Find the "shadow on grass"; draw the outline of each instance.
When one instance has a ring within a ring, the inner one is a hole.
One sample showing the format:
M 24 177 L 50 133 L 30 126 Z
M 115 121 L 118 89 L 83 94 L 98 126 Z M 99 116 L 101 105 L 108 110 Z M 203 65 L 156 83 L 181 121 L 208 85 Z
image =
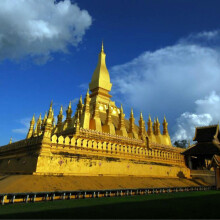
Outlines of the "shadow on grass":
M 204 219 L 211 218 L 213 219 L 220 218 L 220 208 L 219 210 L 220 197 L 218 193 L 213 195 L 207 195 L 197 196 L 182 198 L 162 199 L 141 201 L 133 202 L 128 202 L 116 203 L 112 200 L 111 204 L 89 206 L 87 207 L 79 207 L 56 209 L 45 210 L 37 212 L 32 206 L 33 211 L 22 213 L 8 214 L 3 215 L 2 216 L 0 212 L 0 218 L 11 218 L 15 219 L 22 218 L 22 219 L 27 218 L 60 218 L 64 219 L 66 218 L 89 219 L 93 218 L 100 219 L 98 218 L 107 219 L 120 219 L 127 218 L 125 219 L 156 218 L 162 218 L 193 219 L 191 218 Z M 47 204 L 51 203 L 50 207 L 53 206 L 53 203 L 47 202 Z

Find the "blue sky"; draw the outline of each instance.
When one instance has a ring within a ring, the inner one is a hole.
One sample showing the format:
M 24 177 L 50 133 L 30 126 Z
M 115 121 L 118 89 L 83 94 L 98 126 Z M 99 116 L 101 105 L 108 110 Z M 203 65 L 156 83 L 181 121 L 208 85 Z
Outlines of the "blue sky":
M 84 95 L 97 63 L 97 59 L 102 39 L 107 56 L 106 60 L 113 86 L 112 91 L 113 99 L 118 104 L 123 103 L 127 119 L 129 116 L 130 110 L 133 106 L 137 123 L 140 111 L 142 111 L 146 120 L 149 113 L 154 117 L 158 116 L 161 122 L 165 113 L 169 124 L 169 131 L 173 139 L 192 138 L 195 126 L 217 123 L 220 117 L 220 91 L 219 87 L 220 67 L 220 54 L 219 50 L 220 36 L 220 1 L 196 0 L 192 1 L 186 0 L 119 0 L 105 1 L 101 0 L 59 1 L 54 4 L 54 0 L 35 0 L 27 2 L 19 0 L 0 0 L 0 95 L 1 99 L 0 118 L 0 145 L 8 144 L 10 137 L 15 141 L 25 138 L 29 121 L 34 113 L 38 116 L 41 112 L 43 115 L 48 108 L 50 101 L 54 101 L 55 114 L 57 114 L 61 104 L 65 106 L 69 101 L 73 101 L 73 108 L 81 94 Z

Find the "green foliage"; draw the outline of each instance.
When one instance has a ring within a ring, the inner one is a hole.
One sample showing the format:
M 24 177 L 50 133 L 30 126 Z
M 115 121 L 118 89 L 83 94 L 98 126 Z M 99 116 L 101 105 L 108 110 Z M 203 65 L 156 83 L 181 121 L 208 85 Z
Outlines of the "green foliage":
M 174 142 L 174 146 L 182 148 L 187 148 L 188 146 L 187 140 L 179 140 Z

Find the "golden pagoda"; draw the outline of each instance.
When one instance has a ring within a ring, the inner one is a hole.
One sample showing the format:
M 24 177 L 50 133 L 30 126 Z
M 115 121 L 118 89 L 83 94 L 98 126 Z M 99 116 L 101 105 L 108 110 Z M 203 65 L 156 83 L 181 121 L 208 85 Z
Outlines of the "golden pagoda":
M 42 175 L 66 175 L 89 176 L 143 176 L 166 177 L 177 177 L 181 172 L 185 177 L 189 177 L 190 173 L 189 169 L 185 165 L 184 157 L 181 153 L 183 149 L 172 146 L 168 130 L 168 124 L 165 117 L 163 123 L 163 132 L 160 131 L 160 123 L 158 118 L 152 123 L 150 115 L 147 124 L 148 128 L 146 129 L 142 113 L 140 113 L 140 117 L 137 126 L 135 123 L 135 117 L 132 109 L 129 120 L 125 118 L 122 105 L 118 107 L 111 99 L 113 97 L 109 93 L 112 87 L 108 70 L 106 66 L 103 42 L 98 59 L 98 63 L 89 85 L 89 89 L 85 95 L 84 100 L 80 97 L 76 110 L 72 110 L 71 101 L 66 111 L 66 118 L 63 122 L 63 107 L 61 106 L 57 119 L 57 123 L 54 124 L 55 119 L 52 101 L 49 108 L 42 121 L 41 114 L 36 123 L 35 114 L 30 123 L 30 127 L 26 139 L 6 145 L 0 148 L 0 173 L 11 173 Z

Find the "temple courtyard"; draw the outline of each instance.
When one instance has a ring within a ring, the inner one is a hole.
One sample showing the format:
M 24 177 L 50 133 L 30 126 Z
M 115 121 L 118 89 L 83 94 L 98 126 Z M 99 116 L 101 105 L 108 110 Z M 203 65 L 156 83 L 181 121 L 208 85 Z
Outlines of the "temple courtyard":
M 93 199 L 69 200 L 50 201 L 35 203 L 21 203 L 17 204 L 0 206 L 0 218 L 56 218 L 86 219 L 90 218 L 101 219 L 128 219 L 151 218 L 188 219 L 219 219 L 220 213 L 219 207 L 220 197 L 220 191 L 211 190 L 209 191 L 183 192 L 163 194 L 154 194 L 137 196 L 121 197 L 116 197 Z

